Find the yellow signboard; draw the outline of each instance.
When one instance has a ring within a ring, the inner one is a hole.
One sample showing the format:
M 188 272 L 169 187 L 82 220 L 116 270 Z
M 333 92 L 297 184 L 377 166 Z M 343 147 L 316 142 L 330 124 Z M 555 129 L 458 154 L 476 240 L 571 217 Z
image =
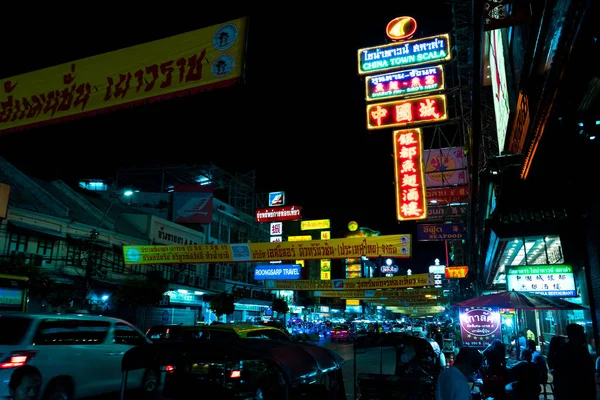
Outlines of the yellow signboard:
M 359 306 L 360 304 L 360 300 L 356 299 L 347 299 L 346 302 L 346 306 Z
M 318 291 L 314 293 L 315 297 L 324 297 L 348 299 L 370 299 L 374 300 L 379 299 L 427 299 L 442 296 L 441 289 L 429 288 L 427 289 L 401 290 L 348 290 L 340 291 L 336 290 L 328 291 Z
M 320 240 L 297 242 L 247 243 L 208 245 L 166 246 L 123 246 L 125 265 L 132 265 L 169 264 L 186 263 L 197 264 L 209 263 L 295 260 L 299 259 L 306 260 L 357 258 L 362 256 L 373 257 L 410 258 L 411 235 L 388 235 L 362 238 L 343 238 L 324 241 Z
M 330 220 L 328 219 L 323 219 L 319 220 L 313 220 L 301 221 L 301 230 L 313 230 L 330 229 Z
M 310 241 L 312 240 L 312 236 L 310 235 L 301 235 L 299 236 L 289 236 L 288 239 L 289 242 L 300 241 Z
M 330 231 L 322 231 L 320 232 L 321 240 L 327 240 L 331 239 L 331 235 Z
M 302 268 L 305 267 L 305 263 L 304 260 L 296 260 L 295 263 L 296 264 L 301 266 Z
M 243 59 L 246 43 L 247 19 L 243 18 L 217 25 L 111 52 L 0 80 L 0 134 L 30 126 L 61 121 L 147 101 L 152 98 L 169 98 L 173 96 L 232 85 L 241 77 L 243 70 Z
M 330 280 L 331 278 L 331 260 L 327 259 L 322 259 L 324 260 L 320 260 L 320 274 L 321 280 Z
M 394 288 L 422 287 L 434 285 L 433 274 L 418 274 L 416 275 L 379 278 L 366 278 L 344 279 L 322 280 L 300 280 L 290 281 L 266 280 L 266 288 L 270 290 L 294 290 L 299 291 L 340 290 L 362 290 L 371 289 Z

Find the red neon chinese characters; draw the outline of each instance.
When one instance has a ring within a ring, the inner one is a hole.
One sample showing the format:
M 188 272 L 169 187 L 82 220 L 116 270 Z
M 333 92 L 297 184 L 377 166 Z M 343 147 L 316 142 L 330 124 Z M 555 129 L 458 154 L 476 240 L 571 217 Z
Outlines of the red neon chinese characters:
M 446 111 L 446 95 L 433 95 L 367 105 L 367 125 L 368 129 L 379 129 L 393 127 L 409 127 L 422 124 L 444 121 L 448 118 Z M 383 90 L 392 85 L 393 81 L 388 84 L 383 83 Z M 420 84 L 426 83 L 426 78 L 420 78 Z
M 427 209 L 423 171 L 421 133 L 421 129 L 404 130 L 394 131 L 393 137 L 394 141 L 394 152 L 396 187 L 396 206 L 397 217 L 398 221 L 417 220 L 425 219 L 427 216 Z

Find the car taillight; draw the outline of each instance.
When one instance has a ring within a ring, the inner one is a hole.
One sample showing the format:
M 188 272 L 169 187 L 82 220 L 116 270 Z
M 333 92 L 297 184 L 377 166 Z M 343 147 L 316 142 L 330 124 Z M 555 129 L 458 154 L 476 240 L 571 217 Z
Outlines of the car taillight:
M 6 369 L 17 368 L 24 365 L 33 359 L 36 353 L 35 351 L 14 351 L 0 362 L 0 369 Z
M 342 330 L 341 333 L 348 333 L 348 331 L 346 330 Z

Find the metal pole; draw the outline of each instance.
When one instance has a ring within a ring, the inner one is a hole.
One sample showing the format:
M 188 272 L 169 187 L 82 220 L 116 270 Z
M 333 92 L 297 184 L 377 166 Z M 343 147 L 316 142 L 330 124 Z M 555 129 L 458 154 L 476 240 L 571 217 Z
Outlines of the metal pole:
M 469 222 L 470 228 L 469 232 L 471 251 L 471 265 L 478 269 L 479 253 L 477 235 L 478 217 L 477 213 L 478 209 L 477 204 L 478 200 L 479 178 L 479 154 L 482 132 L 481 99 L 482 54 L 483 32 L 483 1 L 479 0 L 472 0 L 473 16 L 473 68 L 472 91 L 472 116 L 471 139 L 471 182 L 470 215 Z
M 380 350 L 380 375 L 384 374 L 383 373 L 382 371 L 383 367 L 383 348 L 381 345 Z
M 353 361 L 353 384 L 354 388 L 353 393 L 353 398 L 356 399 L 357 397 L 357 372 L 356 374 L 357 367 L 357 363 L 356 356 L 357 358 L 356 348 L 356 344 L 354 344 L 353 349 L 354 354 Z

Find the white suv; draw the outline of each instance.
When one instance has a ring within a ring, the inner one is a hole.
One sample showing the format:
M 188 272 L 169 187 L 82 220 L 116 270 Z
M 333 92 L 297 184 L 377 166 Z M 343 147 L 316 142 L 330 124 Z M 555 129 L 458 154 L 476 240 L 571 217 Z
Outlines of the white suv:
M 119 391 L 121 380 L 121 361 L 124 353 L 135 346 L 151 342 L 137 329 L 127 322 L 116 318 L 79 314 L 35 314 L 11 312 L 0 312 L 0 397 L 9 395 L 8 384 L 12 372 L 21 365 L 28 364 L 36 366 L 41 372 L 43 381 L 42 398 L 56 398 L 68 400 Z M 130 373 L 127 383 L 139 382 L 142 388 L 148 391 L 156 390 L 158 382 L 158 372 L 138 370 Z

